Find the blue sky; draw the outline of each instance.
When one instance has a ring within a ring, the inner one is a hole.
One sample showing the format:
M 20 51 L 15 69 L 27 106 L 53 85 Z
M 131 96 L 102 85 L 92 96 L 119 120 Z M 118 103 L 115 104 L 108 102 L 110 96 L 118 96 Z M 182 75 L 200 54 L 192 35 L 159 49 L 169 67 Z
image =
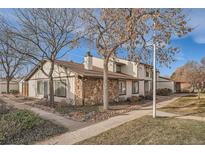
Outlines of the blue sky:
M 187 15 L 189 19 L 189 24 L 190 26 L 195 28 L 192 32 L 185 37 L 183 38 L 173 38 L 172 43 L 176 46 L 180 48 L 180 53 L 176 55 L 176 61 L 174 62 L 168 67 L 163 66 L 158 68 L 160 70 L 160 74 L 163 76 L 170 76 L 176 69 L 176 68 L 181 66 L 187 62 L 187 61 L 192 60 L 200 61 L 201 57 L 205 57 L 205 19 L 204 21 L 205 13 L 205 9 L 184 9 L 184 10 Z M 77 62 L 81 62 L 83 61 L 83 57 L 88 49 L 87 45 L 85 43 L 83 47 L 77 50 L 71 52 L 66 58 L 67 59 L 72 60 Z M 97 55 L 95 51 L 91 52 L 95 55 Z
M 174 72 L 177 67 L 181 66 L 187 62 L 189 60 L 193 60 L 200 61 L 201 57 L 205 57 L 205 19 L 204 21 L 205 13 L 205 9 L 184 9 L 185 12 L 190 20 L 189 21 L 189 25 L 195 28 L 189 35 L 184 38 L 175 38 L 172 40 L 173 44 L 181 49 L 180 53 L 176 55 L 176 59 L 177 61 L 172 63 L 168 68 L 164 66 L 165 67 L 161 67 L 157 68 L 160 70 L 161 75 L 165 76 L 169 76 Z M 88 46 L 86 42 L 82 43 L 82 47 L 72 51 L 67 55 L 63 58 L 67 60 L 72 60 L 76 62 L 81 62 L 83 61 L 83 57 L 88 50 Z M 0 14 L 4 15 L 11 20 L 15 17 L 11 14 L 11 9 L 0 9 Z M 93 50 L 92 53 L 93 55 L 97 56 L 97 54 L 95 50 Z
M 169 76 L 174 72 L 177 67 L 181 66 L 187 62 L 187 61 L 192 60 L 200 61 L 202 57 L 205 57 L 205 19 L 204 21 L 205 13 L 205 9 L 186 9 L 183 11 L 185 11 L 189 19 L 189 25 L 193 27 L 194 27 L 194 29 L 189 35 L 184 38 L 177 38 L 173 40 L 172 41 L 174 45 L 178 46 L 181 50 L 182 51 L 178 54 L 176 56 L 177 61 L 173 63 L 170 66 L 170 68 L 164 67 L 159 68 L 160 70 L 161 75 L 168 76 Z

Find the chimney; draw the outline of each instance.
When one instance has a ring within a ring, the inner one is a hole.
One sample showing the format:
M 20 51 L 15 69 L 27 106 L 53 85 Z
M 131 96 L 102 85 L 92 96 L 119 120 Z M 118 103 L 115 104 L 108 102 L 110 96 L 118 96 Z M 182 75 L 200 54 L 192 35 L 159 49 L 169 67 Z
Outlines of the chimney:
M 88 70 L 92 70 L 93 69 L 92 66 L 93 68 L 92 63 L 92 56 L 90 52 L 88 51 L 85 56 L 84 59 L 84 68 Z

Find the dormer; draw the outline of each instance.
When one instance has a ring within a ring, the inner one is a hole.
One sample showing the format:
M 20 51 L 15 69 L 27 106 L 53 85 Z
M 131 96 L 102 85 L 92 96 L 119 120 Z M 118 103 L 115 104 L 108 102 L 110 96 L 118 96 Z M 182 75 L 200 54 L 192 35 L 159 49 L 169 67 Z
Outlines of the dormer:
M 115 67 L 114 72 L 121 73 L 122 73 L 122 67 L 126 65 L 126 64 L 119 62 L 115 62 Z

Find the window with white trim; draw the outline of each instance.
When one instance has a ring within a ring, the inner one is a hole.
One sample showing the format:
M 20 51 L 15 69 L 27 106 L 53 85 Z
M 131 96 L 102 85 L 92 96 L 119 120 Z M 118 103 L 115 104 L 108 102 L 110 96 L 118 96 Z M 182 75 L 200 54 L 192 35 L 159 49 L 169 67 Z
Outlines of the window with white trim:
M 150 77 L 150 73 L 147 69 L 146 72 L 146 77 Z
M 116 71 L 117 73 L 121 73 L 121 66 L 120 65 L 116 65 Z
M 126 95 L 126 81 L 122 80 L 123 81 L 119 81 L 119 95 Z
M 54 91 L 55 96 L 60 97 L 66 97 L 66 80 L 55 80 L 54 83 L 55 90 Z
M 37 81 L 37 94 L 39 95 L 43 95 L 44 91 L 44 86 L 43 81 Z

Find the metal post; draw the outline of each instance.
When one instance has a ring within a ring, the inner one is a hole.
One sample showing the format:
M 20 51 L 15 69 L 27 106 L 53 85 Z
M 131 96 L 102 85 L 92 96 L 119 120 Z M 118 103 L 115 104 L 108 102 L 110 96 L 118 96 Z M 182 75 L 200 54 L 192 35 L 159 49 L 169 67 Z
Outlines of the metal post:
M 153 118 L 156 118 L 156 47 L 154 42 L 153 47 Z

